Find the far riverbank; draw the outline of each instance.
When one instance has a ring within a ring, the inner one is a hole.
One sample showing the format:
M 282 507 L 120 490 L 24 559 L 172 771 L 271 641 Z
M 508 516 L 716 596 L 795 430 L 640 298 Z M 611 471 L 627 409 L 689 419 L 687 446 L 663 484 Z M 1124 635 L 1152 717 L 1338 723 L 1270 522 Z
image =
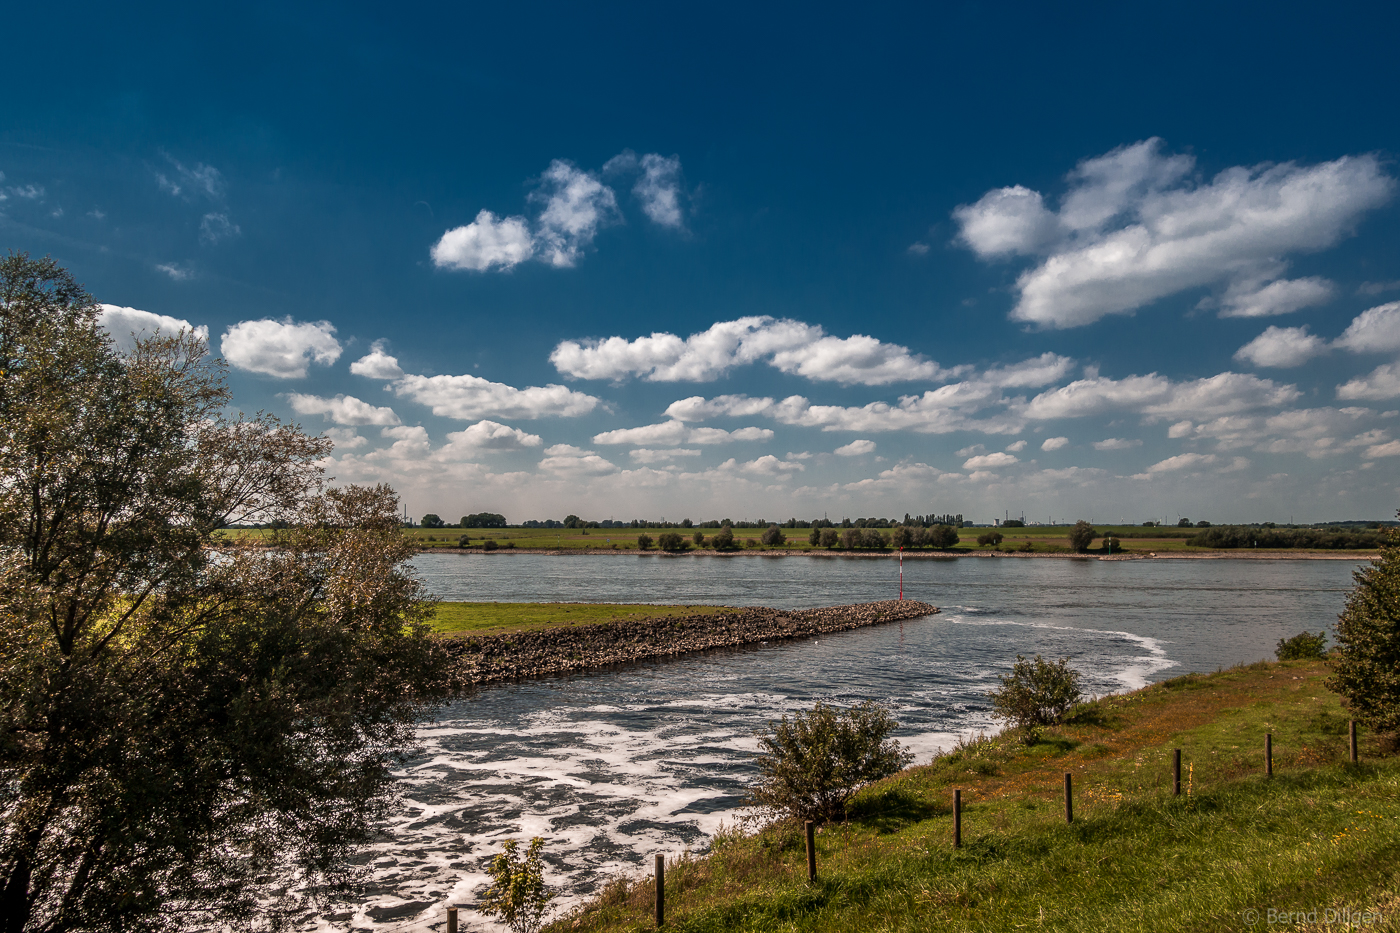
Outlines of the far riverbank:
M 1371 560 L 1379 557 L 1379 550 L 1348 550 L 1326 551 L 1301 549 L 1275 550 L 1237 549 L 1233 550 L 1134 552 L 1110 554 L 1059 552 L 987 551 L 908 551 L 903 554 L 905 560 L 946 560 L 964 558 L 989 559 L 1044 559 L 1121 561 L 1144 560 L 1337 560 L 1352 561 Z M 604 556 L 723 557 L 808 557 L 822 559 L 894 559 L 900 556 L 898 551 L 861 551 L 764 549 L 760 548 L 725 551 L 694 549 L 681 552 L 666 552 L 655 549 L 642 550 L 634 548 L 536 548 L 504 547 L 489 551 L 479 547 L 418 547 L 419 554 L 472 554 L 491 557 L 513 555 L 575 556 L 579 555 Z

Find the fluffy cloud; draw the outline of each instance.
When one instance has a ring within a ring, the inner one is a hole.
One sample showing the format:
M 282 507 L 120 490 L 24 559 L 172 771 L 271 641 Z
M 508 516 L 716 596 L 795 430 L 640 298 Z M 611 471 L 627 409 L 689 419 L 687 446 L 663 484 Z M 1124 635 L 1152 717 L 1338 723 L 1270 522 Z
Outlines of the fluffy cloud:
M 1217 458 L 1212 454 L 1185 453 L 1161 461 L 1149 467 L 1146 473 L 1154 474 L 1179 471 L 1207 465 L 1214 463 Z
M 461 431 L 448 433 L 446 444 L 432 455 L 437 460 L 462 460 L 469 459 L 484 451 L 519 450 L 541 446 L 541 437 L 491 420 L 483 420 Z
M 1032 419 L 1078 417 L 1120 411 L 1134 412 L 1150 417 L 1218 415 L 1259 408 L 1278 408 L 1291 402 L 1301 394 L 1294 386 L 1280 384 L 1250 375 L 1225 372 L 1212 377 L 1178 383 L 1154 373 L 1144 376 L 1132 376 L 1119 380 L 1103 377 L 1080 380 L 1036 396 L 1025 409 L 1025 415 Z
M 1223 313 L 1244 316 L 1275 313 L 1323 300 L 1324 282 L 1305 279 L 1283 284 L 1259 282 L 1260 270 L 1279 270 L 1279 255 L 1328 248 L 1349 232 L 1361 215 L 1388 200 L 1395 184 L 1373 156 L 1347 157 L 1309 167 L 1292 163 L 1229 168 L 1203 184 L 1191 181 L 1192 157 L 1163 155 L 1160 140 L 1153 138 L 1084 162 L 1069 177 L 1069 189 L 1057 213 L 1047 209 L 1040 194 L 1020 186 L 991 191 L 976 203 L 955 210 L 962 241 L 983 258 L 1037 254 L 1037 264 L 1017 278 L 1020 297 L 1011 318 L 1058 329 L 1089 324 L 1108 314 L 1126 313 L 1183 290 L 1231 282 L 1252 282 L 1228 300 Z
M 1357 377 L 1337 387 L 1337 398 L 1345 400 L 1383 400 L 1400 397 L 1400 364 L 1382 364 L 1366 376 Z
M 769 413 L 775 404 L 774 399 L 766 397 L 758 398 L 741 395 L 723 395 L 708 400 L 701 396 L 694 396 L 671 403 L 664 412 L 666 416 L 676 420 L 690 422 L 703 421 L 713 417 L 728 416 L 746 417 Z
M 710 445 L 742 441 L 758 441 L 772 439 L 774 432 L 770 429 L 750 426 L 731 431 L 715 428 L 695 428 L 678 421 L 670 421 L 655 424 L 600 433 L 593 438 L 594 443 L 602 445 L 654 445 L 677 446 L 683 443 Z
M 598 475 L 616 472 L 618 467 L 593 452 L 565 444 L 559 444 L 546 449 L 545 456 L 541 461 L 540 468 L 554 473 L 566 475 Z
M 536 248 L 543 260 L 556 267 L 572 267 L 594 238 L 600 225 L 615 219 L 617 212 L 615 192 L 591 174 L 581 170 L 564 160 L 554 160 L 541 177 L 541 187 L 531 194 L 531 200 L 543 204 L 536 226 L 535 237 Z
M 1107 439 L 1095 442 L 1092 445 L 1095 450 L 1102 451 L 1114 451 L 1131 449 L 1142 446 L 1142 441 L 1137 439 L 1108 438 Z
M 806 470 L 805 466 L 799 462 L 783 461 L 773 455 L 765 455 L 752 461 L 744 463 L 739 469 L 746 473 L 763 476 L 782 477 Z
M 905 381 L 930 380 L 949 374 L 934 362 L 915 355 L 906 348 L 863 335 L 841 338 L 826 335 L 821 327 L 788 319 L 754 316 L 713 324 L 708 330 L 683 338 L 663 331 L 631 340 L 620 337 L 583 341 L 561 341 L 549 359 L 564 375 L 587 379 L 620 379 L 632 374 L 649 381 L 712 381 L 736 366 L 762 361 L 782 371 L 815 380 L 852 384 L 879 385 Z
M 342 347 L 334 335 L 336 328 L 326 321 L 314 323 L 296 323 L 289 317 L 280 322 L 268 319 L 242 322 L 228 328 L 221 339 L 221 351 L 228 363 L 236 368 L 281 378 L 301 378 L 306 376 L 309 362 L 328 365 L 339 359 Z
M 545 417 L 576 417 L 593 411 L 599 403 L 598 398 L 558 385 L 536 386 L 522 389 L 470 375 L 449 375 L 427 376 L 409 374 L 401 377 L 391 385 L 395 394 L 427 406 L 437 415 L 463 420 L 474 420 L 489 416 L 530 419 Z
M 377 341 L 372 344 L 370 353 L 351 364 L 350 373 L 376 379 L 389 380 L 401 378 L 404 374 L 396 358 L 386 352 L 384 341 Z
M 964 469 L 976 471 L 1011 465 L 1020 462 L 1016 456 L 1003 452 L 995 452 L 968 458 L 963 464 Z
M 1234 355 L 1235 360 L 1263 367 L 1296 367 L 1327 350 L 1327 342 L 1318 336 L 1308 333 L 1307 327 L 1280 328 L 1276 326 L 1270 326 L 1260 335 L 1239 349 Z
M 431 257 L 436 267 L 484 272 L 494 268 L 508 269 L 532 257 L 536 248 L 525 218 L 519 216 L 498 218 L 491 211 L 482 209 L 471 223 L 447 230 L 430 250 Z
M 835 449 L 833 453 L 839 456 L 849 457 L 865 455 L 873 452 L 876 448 L 876 442 L 866 439 L 859 439 Z
M 1018 453 L 1026 448 L 1028 442 L 1023 439 L 1015 442 L 1009 445 L 1005 448 L 1008 452 Z
M 638 448 L 629 452 L 629 457 L 639 463 L 646 464 L 668 461 L 677 458 L 695 457 L 702 453 L 699 449 L 676 448 L 660 449 Z
M 626 150 L 604 165 L 604 172 L 641 173 L 632 190 L 642 206 L 643 211 L 652 221 L 660 225 L 675 228 L 683 227 L 683 214 L 681 206 L 681 164 L 678 156 L 664 157 L 656 153 L 649 153 L 639 158 L 630 150 Z
M 388 448 L 373 451 L 366 455 L 366 460 L 393 461 L 413 461 L 420 462 L 426 460 L 430 453 L 431 446 L 426 429 L 420 426 L 384 427 L 381 431 L 381 436 L 395 439 L 394 443 Z
M 101 304 L 97 323 L 107 331 L 116 349 L 122 353 L 130 352 L 138 341 L 158 335 L 169 337 L 184 331 L 206 341 L 208 337 L 208 327 L 203 325 L 197 327 L 182 319 L 128 307 Z
M 1357 353 L 1370 352 L 1392 352 L 1400 350 L 1400 302 L 1392 302 L 1368 309 L 1357 316 L 1339 338 L 1333 342 L 1335 346 Z
M 352 450 L 366 445 L 369 440 L 359 435 L 353 428 L 329 428 L 322 433 L 334 442 L 336 450 Z
M 1260 317 L 1291 313 L 1306 307 L 1324 304 L 1332 299 L 1335 289 L 1333 283 L 1322 277 L 1310 277 L 1292 280 L 1281 279 L 1261 285 L 1259 280 L 1244 279 L 1231 284 L 1221 301 L 1220 317 Z
M 400 418 L 391 408 L 373 406 L 353 396 L 340 395 L 330 398 L 292 392 L 287 397 L 294 411 L 302 415 L 320 414 L 337 424 L 355 426 L 366 425 L 391 426 L 400 424 Z
M 1048 452 L 1058 450 L 1065 447 L 1069 444 L 1069 438 L 1060 436 L 1048 438 L 1041 444 L 1041 449 Z
M 1390 442 L 1369 447 L 1364 455 L 1368 458 L 1378 458 L 1396 456 L 1400 456 L 1400 441 L 1390 441 Z

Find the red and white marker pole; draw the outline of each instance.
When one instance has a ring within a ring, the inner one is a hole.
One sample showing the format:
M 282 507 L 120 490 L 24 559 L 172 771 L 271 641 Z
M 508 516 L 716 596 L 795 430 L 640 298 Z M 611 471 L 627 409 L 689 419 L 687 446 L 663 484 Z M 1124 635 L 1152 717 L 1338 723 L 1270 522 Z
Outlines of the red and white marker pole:
M 903 549 L 901 545 L 899 552 L 899 601 L 903 599 L 902 590 L 903 575 L 902 564 L 902 555 Z

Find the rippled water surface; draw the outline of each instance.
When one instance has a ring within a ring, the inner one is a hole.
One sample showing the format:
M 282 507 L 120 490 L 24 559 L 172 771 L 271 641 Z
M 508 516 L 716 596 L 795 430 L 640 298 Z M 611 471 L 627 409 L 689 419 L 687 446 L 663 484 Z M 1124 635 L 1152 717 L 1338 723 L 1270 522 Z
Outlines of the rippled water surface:
M 442 926 L 444 904 L 474 904 L 487 879 L 482 868 L 504 839 L 543 835 L 562 908 L 577 902 L 614 873 L 636 873 L 653 853 L 703 847 L 720 822 L 731 819 L 752 776 L 753 731 L 780 714 L 824 700 L 845 704 L 869 698 L 890 704 L 901 722 L 898 738 L 924 759 L 959 736 L 992 725 L 984 695 L 1019 653 L 1069 657 L 1093 694 L 1133 688 L 1168 677 L 1270 657 L 1278 639 L 1334 622 L 1357 563 L 1331 560 L 1089 560 L 964 558 L 904 561 L 904 596 L 940 606 L 938 615 L 807 640 L 760 645 L 599 673 L 485 688 L 438 711 L 419 730 L 421 746 L 403 770 L 404 801 L 388 839 L 375 846 L 375 888 L 351 923 L 385 932 Z M 893 558 L 427 554 L 415 561 L 436 596 L 447 600 L 693 603 L 809 608 L 891 598 L 898 592 L 898 564 Z M 496 929 L 472 911 L 465 910 L 465 929 Z

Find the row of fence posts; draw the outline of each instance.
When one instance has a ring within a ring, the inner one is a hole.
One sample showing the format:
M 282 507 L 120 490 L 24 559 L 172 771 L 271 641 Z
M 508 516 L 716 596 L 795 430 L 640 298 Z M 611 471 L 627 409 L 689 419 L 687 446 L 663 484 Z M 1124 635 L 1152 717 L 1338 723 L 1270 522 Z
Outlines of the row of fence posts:
M 665 856 L 659 853 L 654 858 L 655 924 L 659 928 L 665 925 Z M 815 883 L 817 870 L 814 821 L 807 820 L 804 827 L 805 833 L 807 872 L 809 883 Z M 962 812 L 961 789 L 953 789 L 953 848 L 962 848 Z M 1063 782 L 1065 823 L 1073 823 L 1073 797 L 1072 774 L 1066 771 Z M 1173 796 L 1181 796 L 1181 749 L 1173 749 Z M 1349 756 L 1351 764 L 1359 762 L 1356 720 L 1349 722 Z M 1273 777 L 1273 756 L 1272 733 L 1265 733 L 1265 777 Z M 457 907 L 448 907 L 446 933 L 458 933 Z

